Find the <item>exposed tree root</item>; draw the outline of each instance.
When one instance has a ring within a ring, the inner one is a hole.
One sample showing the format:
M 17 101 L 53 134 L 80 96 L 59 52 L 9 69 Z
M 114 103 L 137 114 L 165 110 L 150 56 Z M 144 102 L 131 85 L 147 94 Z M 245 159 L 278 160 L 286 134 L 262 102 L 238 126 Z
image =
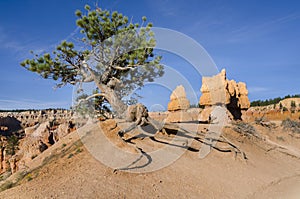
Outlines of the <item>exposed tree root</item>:
M 234 153 L 234 157 L 237 158 L 239 154 L 242 160 L 247 160 L 246 154 L 240 148 L 227 138 L 223 135 L 216 132 L 196 132 L 186 129 L 179 125 L 174 123 L 163 123 L 155 120 L 149 117 L 145 106 L 138 104 L 128 108 L 127 113 L 127 118 L 123 121 L 120 120 L 118 124 L 123 123 L 131 124 L 126 128 L 122 128 L 118 133 L 119 135 L 124 141 L 135 145 L 131 140 L 143 137 L 149 137 L 152 141 L 173 146 L 178 147 L 185 148 L 188 150 L 196 152 L 201 150 L 193 148 L 188 144 L 194 140 L 210 147 L 210 149 L 218 151 L 224 153 Z M 140 155 L 136 160 L 126 167 L 117 169 L 118 170 L 126 170 L 144 167 L 151 163 L 151 157 L 139 147 L 135 146 Z M 140 134 L 135 136 L 128 139 L 124 139 L 124 135 L 132 131 L 137 130 Z M 141 166 L 133 166 L 144 157 L 148 160 L 147 163 Z M 170 141 L 170 134 L 171 135 L 176 135 Z M 176 143 L 178 140 L 180 144 Z M 209 134 L 212 137 L 208 137 Z
M 151 156 L 142 150 L 141 148 L 137 147 L 135 148 L 140 152 L 140 156 L 134 161 L 128 165 L 124 167 L 115 169 L 114 172 L 119 170 L 123 170 L 123 171 L 135 169 L 143 168 L 150 164 L 152 161 L 152 160 Z M 140 161 L 143 157 L 146 157 L 147 161 L 145 164 L 137 166 L 133 166 Z
M 218 139 L 212 138 L 204 138 L 207 134 L 203 132 L 194 132 L 186 129 L 176 124 L 172 123 L 162 123 L 147 117 L 138 121 L 144 121 L 141 123 L 133 122 L 129 127 L 120 131 L 119 134 L 122 138 L 125 134 L 137 129 L 142 134 L 136 137 L 150 137 L 154 141 L 171 145 L 181 147 L 189 148 L 187 140 L 195 140 L 201 143 L 209 146 L 213 149 L 222 152 L 230 152 L 234 153 L 236 158 L 239 154 L 243 160 L 247 160 L 246 154 L 237 146 L 222 134 Z M 163 135 L 169 136 L 171 134 L 175 134 L 177 138 L 174 138 L 172 139 L 173 143 L 176 139 L 179 141 L 184 141 L 178 138 L 179 137 L 185 138 L 185 143 L 182 145 L 177 145 L 169 142 L 171 141 L 163 138 Z M 228 147 L 223 147 L 215 145 L 211 145 L 214 140 L 217 143 L 222 143 L 228 145 Z M 160 134 L 159 139 L 157 136 L 159 132 Z M 127 141 L 129 140 L 124 140 Z
M 231 146 L 235 153 L 235 157 L 237 157 L 238 154 L 242 154 L 241 155 L 244 160 L 247 160 L 248 159 L 245 153 L 246 152 L 244 152 L 238 147 L 230 141 L 229 140 L 229 139 L 222 135 L 221 134 L 221 138 L 225 140 L 225 142 L 229 144 Z

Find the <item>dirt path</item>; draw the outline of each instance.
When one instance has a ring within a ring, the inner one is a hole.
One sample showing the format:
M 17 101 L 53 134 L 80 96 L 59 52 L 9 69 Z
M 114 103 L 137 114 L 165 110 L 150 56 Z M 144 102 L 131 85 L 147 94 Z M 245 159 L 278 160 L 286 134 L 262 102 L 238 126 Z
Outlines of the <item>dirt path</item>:
M 284 199 L 282 198 L 291 199 L 299 199 L 300 197 L 300 174 L 296 174 L 296 175 L 285 177 L 278 180 L 272 182 L 266 186 L 262 187 L 262 189 L 248 197 L 250 198 L 248 199 L 253 198 L 276 199 Z
M 286 145 L 280 144 L 271 140 L 266 136 L 264 137 L 266 137 L 265 141 L 270 144 L 274 146 L 275 148 L 273 149 L 277 148 L 277 149 L 282 152 L 290 155 L 300 159 L 300 150 L 298 148 L 288 145 Z
M 79 137 L 76 133 L 71 134 L 60 142 L 56 143 L 54 147 L 47 150 L 48 155 L 53 156 L 50 161 L 31 174 L 32 179 L 28 180 L 24 179 L 21 185 L 7 190 L 0 193 L 0 199 L 20 198 L 24 199 L 31 198 L 148 198 L 267 198 L 295 198 L 299 197 L 300 177 L 300 159 L 284 154 L 274 150 L 269 153 L 255 145 L 251 139 L 247 139 L 230 131 L 227 134 L 247 153 L 248 161 L 243 161 L 240 159 L 235 159 L 233 153 L 225 153 L 214 150 L 201 160 L 199 157 L 199 151 L 202 143 L 196 142 L 192 144 L 193 149 L 186 150 L 184 154 L 170 165 L 153 172 L 145 173 L 131 173 L 123 171 L 117 171 L 106 166 L 93 157 L 83 145 L 78 144 Z M 144 144 L 145 149 L 150 148 L 157 147 L 155 143 L 149 138 L 138 140 Z M 293 152 L 297 152 L 288 147 L 272 142 L 278 147 L 284 147 Z M 114 154 L 110 154 L 112 158 Z

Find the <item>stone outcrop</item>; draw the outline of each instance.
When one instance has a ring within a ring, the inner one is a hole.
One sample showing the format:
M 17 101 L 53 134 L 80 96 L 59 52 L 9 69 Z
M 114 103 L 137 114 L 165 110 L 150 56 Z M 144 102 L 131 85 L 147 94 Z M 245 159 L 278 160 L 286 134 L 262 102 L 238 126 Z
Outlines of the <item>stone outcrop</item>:
M 75 124 L 71 121 L 66 121 L 62 123 L 52 122 L 47 122 L 39 124 L 32 127 L 27 127 L 25 130 L 25 136 L 20 142 L 19 146 L 19 150 L 16 155 L 15 160 L 10 160 L 11 168 L 15 164 L 16 169 L 24 168 L 31 160 L 53 145 L 59 140 L 68 134 L 75 130 Z
M 60 141 L 59 140 L 67 135 L 73 131 L 75 131 L 76 130 L 75 125 L 72 121 L 67 121 L 69 122 L 65 122 L 59 125 L 57 129 L 53 132 L 53 138 L 54 142 Z
M 241 82 L 237 82 L 233 80 L 228 80 L 226 76 L 226 72 L 224 68 L 220 73 L 212 77 L 202 77 L 202 85 L 201 89 L 202 95 L 200 98 L 199 104 L 206 107 L 220 105 L 225 105 L 230 112 L 234 119 L 241 119 L 242 114 L 241 111 L 246 110 L 250 107 L 250 103 L 248 97 L 248 91 L 245 83 Z M 206 115 L 208 115 L 207 113 L 206 111 Z
M 188 99 L 187 100 L 186 95 L 184 87 L 181 85 L 179 86 L 177 86 L 175 90 L 172 93 L 170 97 L 170 101 L 168 105 L 168 111 L 175 111 L 182 110 L 186 110 L 190 107 L 190 103 Z
M 181 122 L 187 122 L 197 120 L 198 115 L 200 110 L 196 109 L 189 109 L 190 107 L 190 103 L 188 99 L 186 97 L 186 93 L 184 88 L 181 84 L 175 88 L 175 89 L 170 96 L 170 101 L 168 104 L 168 111 L 167 116 L 165 121 L 168 122 L 176 122 L 174 123 Z
M 28 163 L 32 161 L 31 160 L 40 154 L 48 148 L 46 144 L 42 142 L 40 138 L 39 137 L 35 137 L 29 136 L 30 137 L 25 137 L 21 142 L 19 146 L 20 149 L 16 155 L 17 159 L 17 170 L 20 169 L 25 168 Z

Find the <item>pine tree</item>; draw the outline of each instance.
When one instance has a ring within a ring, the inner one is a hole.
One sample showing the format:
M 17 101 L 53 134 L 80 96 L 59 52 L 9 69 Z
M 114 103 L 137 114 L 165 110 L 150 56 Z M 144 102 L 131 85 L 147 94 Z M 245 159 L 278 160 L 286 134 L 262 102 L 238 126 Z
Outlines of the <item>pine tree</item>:
M 156 44 L 153 31 L 151 31 L 152 23 L 146 23 L 146 17 L 142 17 L 142 25 L 134 23 L 121 13 L 108 11 L 97 7 L 92 11 L 90 5 L 85 5 L 85 14 L 78 9 L 75 13 L 78 18 L 76 22 L 77 26 L 81 29 L 82 36 L 80 44 L 74 44 L 73 42 L 63 41 L 56 48 L 52 53 L 46 53 L 42 55 L 34 55 L 34 59 L 26 59 L 20 65 L 31 71 L 37 73 L 46 79 L 52 79 L 59 82 L 56 86 L 60 87 L 69 84 L 82 84 L 88 82 L 94 82 L 97 87 L 96 92 L 84 98 L 80 97 L 79 103 L 84 101 L 107 102 L 112 108 L 118 116 L 122 117 L 126 110 L 127 106 L 123 99 L 134 89 L 144 86 L 144 82 L 150 82 L 164 74 L 163 67 L 160 63 L 161 57 L 154 54 L 154 48 Z

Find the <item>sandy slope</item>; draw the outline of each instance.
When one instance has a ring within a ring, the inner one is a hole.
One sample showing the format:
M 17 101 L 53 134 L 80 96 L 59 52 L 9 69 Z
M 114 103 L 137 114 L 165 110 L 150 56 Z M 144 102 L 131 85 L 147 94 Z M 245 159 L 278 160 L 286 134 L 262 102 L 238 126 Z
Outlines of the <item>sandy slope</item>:
M 176 198 L 291 198 L 300 198 L 300 192 L 296 187 L 300 187 L 300 162 L 299 158 L 274 150 L 268 150 L 269 146 L 260 141 L 243 137 L 228 128 L 223 132 L 246 152 L 248 160 L 244 161 L 239 158 L 235 159 L 233 154 L 214 151 L 203 159 L 199 159 L 197 150 L 188 150 L 174 163 L 157 171 L 146 173 L 132 173 L 121 171 L 116 171 L 107 167 L 93 157 L 84 146 L 78 142 L 78 135 L 74 132 L 48 150 L 40 157 L 36 158 L 32 164 L 32 168 L 40 166 L 48 155 L 47 164 L 31 172 L 32 181 L 24 178 L 21 185 L 7 190 L 0 193 L 0 198 Z M 158 147 L 160 146 L 148 138 L 135 141 L 143 144 L 144 148 Z M 298 148 L 300 141 L 289 141 L 287 137 L 285 142 L 279 143 Z M 277 143 L 276 138 L 272 133 L 265 130 L 270 140 Z M 193 149 L 198 149 L 202 146 L 198 143 L 192 143 Z M 92 125 L 89 130 L 93 133 L 97 127 Z M 265 129 L 259 129 L 261 133 Z

